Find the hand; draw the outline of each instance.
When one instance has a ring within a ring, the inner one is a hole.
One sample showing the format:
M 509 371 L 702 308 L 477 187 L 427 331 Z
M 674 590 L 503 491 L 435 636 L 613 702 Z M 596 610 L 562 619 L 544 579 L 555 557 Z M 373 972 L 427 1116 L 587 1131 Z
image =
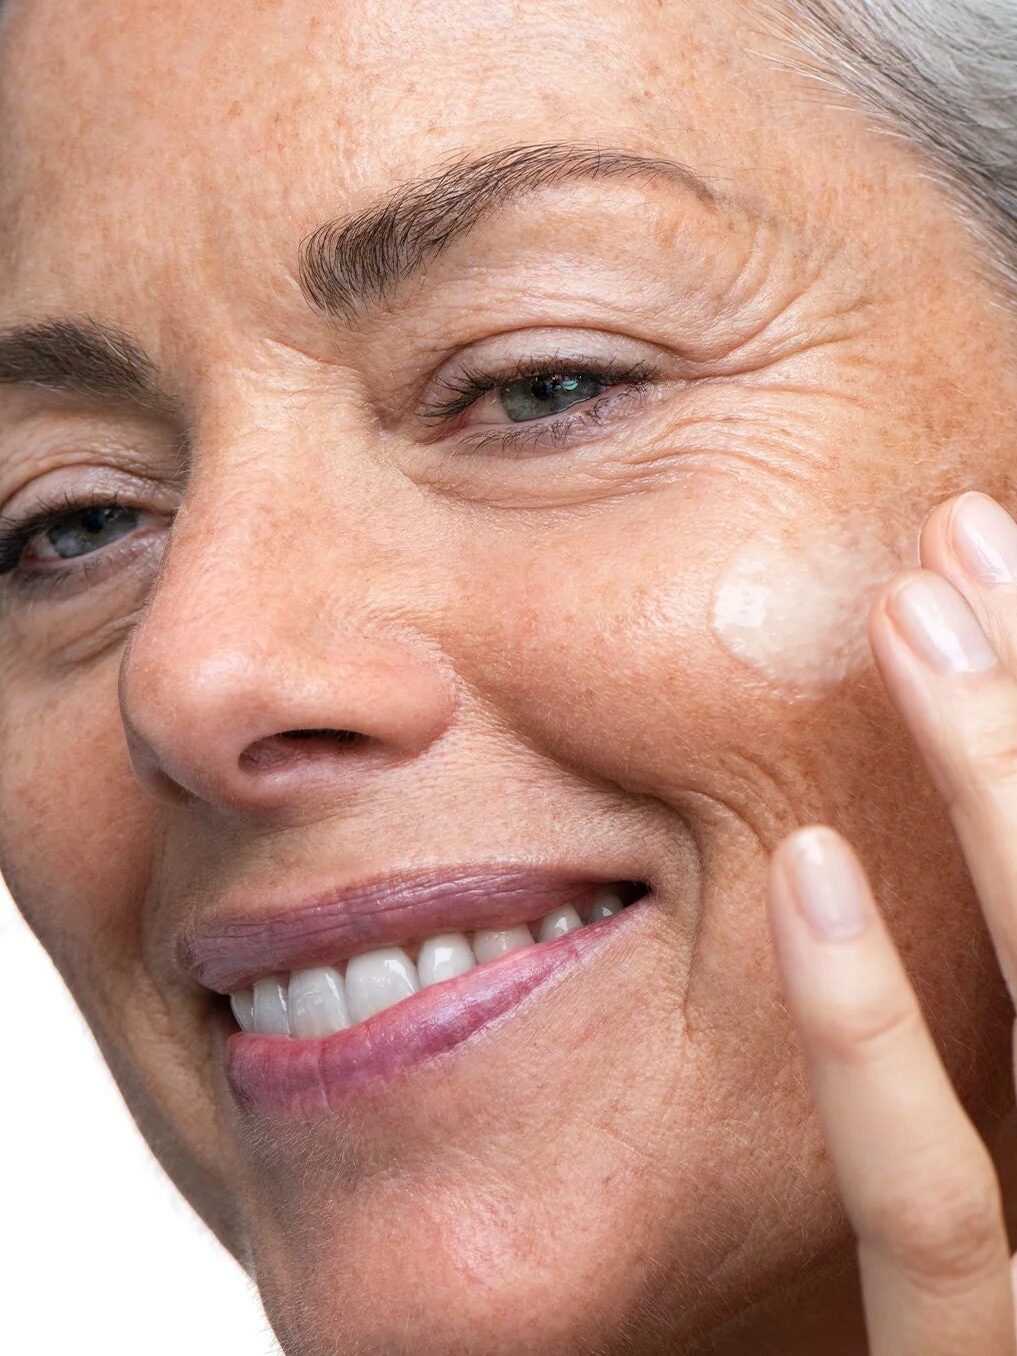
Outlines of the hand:
M 778 846 L 771 864 L 769 915 L 786 998 L 804 1049 L 839 1188 L 856 1236 L 871 1356 L 1017 1356 L 1013 1275 L 998 1180 L 988 1150 L 965 1113 L 941 1063 L 904 966 L 877 909 L 859 862 L 842 838 L 826 826 L 794 832 Z M 1017 1004 L 1017 524 L 985 495 L 965 494 L 938 507 L 922 528 L 920 568 L 896 575 L 880 593 L 870 615 L 870 639 L 880 673 L 945 800 L 980 901 L 1011 998 Z

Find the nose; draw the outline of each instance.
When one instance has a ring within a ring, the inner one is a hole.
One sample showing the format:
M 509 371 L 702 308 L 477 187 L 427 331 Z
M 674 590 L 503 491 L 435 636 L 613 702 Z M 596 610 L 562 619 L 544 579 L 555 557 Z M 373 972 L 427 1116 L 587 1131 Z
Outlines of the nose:
M 119 672 L 119 704 L 135 777 L 154 797 L 173 803 L 201 803 L 235 816 L 306 812 L 310 801 L 354 795 L 389 768 L 421 756 L 448 727 L 456 700 L 451 667 L 434 641 L 407 616 L 407 604 L 384 571 L 396 568 L 391 553 L 331 522 L 327 533 L 307 515 L 307 541 L 329 543 L 311 556 L 295 542 L 292 524 L 261 504 L 237 513 L 237 496 L 222 492 L 232 506 L 231 524 L 212 533 L 206 513 L 195 504 L 179 516 L 157 582 L 125 648 Z

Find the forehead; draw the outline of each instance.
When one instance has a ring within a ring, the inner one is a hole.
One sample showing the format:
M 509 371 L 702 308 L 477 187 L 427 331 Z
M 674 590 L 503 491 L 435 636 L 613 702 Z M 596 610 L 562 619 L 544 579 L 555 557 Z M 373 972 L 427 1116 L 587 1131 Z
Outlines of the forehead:
M 663 6 L 641 0 L 547 6 L 534 0 L 359 0 L 323 5 L 317 0 L 287 0 L 287 5 L 236 0 L 12 0 L 0 56 L 0 233 L 7 258 L 6 281 L 27 270 L 22 283 L 38 297 L 59 282 L 64 294 L 114 260 L 129 273 L 140 251 L 148 289 L 199 268 L 202 254 L 245 260 L 245 284 L 252 260 L 291 257 L 296 239 L 327 216 L 350 209 L 458 154 L 532 141 L 575 140 L 667 154 L 729 173 L 754 154 L 731 124 L 731 103 L 762 64 L 741 56 L 734 15 L 724 0 Z
M 330 148 L 352 185 L 383 163 L 388 170 L 411 169 L 421 143 L 428 153 L 552 118 L 585 124 L 603 108 L 607 118 L 656 134 L 662 105 L 681 116 L 677 90 L 731 61 L 734 34 L 727 0 L 664 6 L 652 0 L 567 1 L 550 11 L 537 0 L 342 0 L 287 0 L 286 5 L 253 0 L 11 0 L 1 72 L 10 115 L 32 119 L 35 134 L 62 132 L 114 153 L 153 134 L 171 156 L 213 145 L 235 155 L 259 151 L 276 160 L 288 150 Z
M 604 0 L 548 6 L 535 0 L 343 0 L 102 0 L 10 0 L 0 51 L 0 327 L 50 313 L 94 315 L 137 335 L 159 364 L 193 389 L 194 375 L 239 370 L 241 351 L 259 364 L 272 354 L 262 339 L 328 358 L 334 339 L 309 312 L 299 281 L 299 244 L 324 221 L 364 210 L 398 185 L 433 173 L 452 160 L 530 143 L 574 142 L 675 159 L 750 206 L 743 219 L 774 222 L 805 260 L 880 251 L 879 175 L 868 173 L 875 141 L 863 125 L 788 76 L 784 46 L 754 20 L 770 13 L 768 0 L 747 6 L 740 0 Z M 602 208 L 606 189 L 591 212 L 578 193 L 571 217 L 576 259 L 615 249 L 619 230 L 637 250 L 639 210 L 617 202 L 611 218 Z M 678 202 L 672 229 L 696 238 L 696 219 Z M 716 252 L 717 239 L 703 234 L 699 248 Z

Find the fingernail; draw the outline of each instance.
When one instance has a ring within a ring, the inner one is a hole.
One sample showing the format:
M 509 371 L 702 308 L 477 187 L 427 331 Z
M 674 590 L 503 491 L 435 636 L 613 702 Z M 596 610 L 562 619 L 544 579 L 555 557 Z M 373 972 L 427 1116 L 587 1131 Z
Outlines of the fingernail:
M 1017 583 L 1017 525 L 1009 514 L 995 501 L 988 496 L 977 492 L 967 492 L 957 501 L 951 520 L 951 535 L 957 555 L 968 574 L 977 581 L 991 583 Z
M 964 599 L 946 579 L 932 572 L 925 572 L 909 579 L 890 596 L 888 608 L 904 638 L 918 657 L 940 672 L 956 674 L 987 671 L 997 663 L 997 656 L 976 617 Z
M 865 881 L 855 861 L 838 836 L 829 829 L 817 827 L 799 832 L 788 846 L 784 860 L 788 883 L 803 916 L 819 941 L 840 941 L 856 936 L 864 929 L 869 917 L 869 906 Z

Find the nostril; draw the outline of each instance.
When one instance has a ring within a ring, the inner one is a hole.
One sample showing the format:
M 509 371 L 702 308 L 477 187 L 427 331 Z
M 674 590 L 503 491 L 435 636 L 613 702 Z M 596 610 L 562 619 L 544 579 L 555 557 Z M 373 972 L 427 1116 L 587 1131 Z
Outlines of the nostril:
M 258 740 L 241 753 L 240 764 L 249 769 L 270 770 L 292 761 L 297 754 L 291 744 L 295 741 L 315 740 L 320 742 L 323 751 L 338 744 L 354 744 L 367 742 L 367 738 L 358 732 L 344 729 L 323 728 L 287 731 L 280 734 Z
M 354 742 L 362 737 L 358 732 L 342 729 L 307 729 L 287 731 L 278 738 L 303 739 L 319 736 L 329 737 L 340 742 Z

